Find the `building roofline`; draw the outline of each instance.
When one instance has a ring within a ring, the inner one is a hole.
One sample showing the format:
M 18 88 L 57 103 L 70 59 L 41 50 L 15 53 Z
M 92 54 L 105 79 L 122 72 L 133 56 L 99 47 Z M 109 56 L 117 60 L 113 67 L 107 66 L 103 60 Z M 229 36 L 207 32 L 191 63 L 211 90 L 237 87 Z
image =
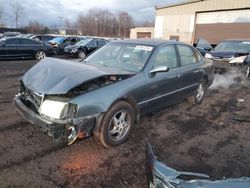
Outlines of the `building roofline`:
M 155 6 L 155 8 L 156 10 L 161 9 L 173 7 L 187 4 L 195 3 L 203 1 L 206 1 L 204 0 L 185 0 L 187 1 L 176 3 L 171 3 L 166 5 L 160 6 Z

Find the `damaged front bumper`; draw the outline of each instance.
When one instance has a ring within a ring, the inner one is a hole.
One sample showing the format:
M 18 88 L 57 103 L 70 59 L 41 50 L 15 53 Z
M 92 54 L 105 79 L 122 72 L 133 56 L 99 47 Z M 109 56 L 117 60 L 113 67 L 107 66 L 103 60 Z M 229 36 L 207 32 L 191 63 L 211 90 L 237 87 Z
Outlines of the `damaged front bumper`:
M 16 95 L 14 99 L 14 103 L 17 110 L 24 118 L 32 124 L 37 126 L 41 128 L 47 135 L 52 136 L 55 141 L 59 141 L 62 138 L 70 144 L 73 143 L 72 140 L 69 143 L 69 139 L 73 139 L 70 130 L 71 132 L 72 128 L 78 133 L 74 136 L 78 136 L 80 132 L 84 132 L 85 137 L 86 136 L 90 136 L 91 133 L 95 126 L 96 118 L 99 116 L 96 114 L 92 116 L 91 116 L 61 120 L 56 120 L 46 119 L 42 117 L 31 109 L 20 99 L 20 95 Z
M 181 172 L 177 171 L 158 161 L 154 154 L 150 144 L 146 141 L 146 150 L 145 148 L 146 160 L 145 167 L 146 171 L 148 186 L 150 188 L 206 188 L 250 188 L 250 177 L 234 178 L 226 179 L 213 181 L 209 180 L 209 176 L 204 174 L 189 172 Z M 192 177 L 196 177 L 196 179 L 184 180 L 180 177 Z

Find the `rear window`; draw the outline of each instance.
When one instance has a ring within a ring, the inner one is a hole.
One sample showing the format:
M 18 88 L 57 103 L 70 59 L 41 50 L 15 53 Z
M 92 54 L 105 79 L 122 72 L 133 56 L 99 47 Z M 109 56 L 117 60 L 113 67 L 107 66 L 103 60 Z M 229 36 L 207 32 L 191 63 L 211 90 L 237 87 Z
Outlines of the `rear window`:
M 12 38 L 13 39 L 6 40 L 6 44 L 20 44 L 20 39 Z

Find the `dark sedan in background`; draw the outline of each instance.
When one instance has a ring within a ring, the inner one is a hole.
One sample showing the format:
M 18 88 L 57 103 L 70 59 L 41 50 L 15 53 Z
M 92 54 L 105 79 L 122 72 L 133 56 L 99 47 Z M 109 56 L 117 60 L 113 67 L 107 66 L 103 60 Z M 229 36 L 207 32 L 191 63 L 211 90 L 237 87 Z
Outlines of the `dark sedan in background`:
M 14 100 L 17 109 L 28 121 L 32 122 L 40 127 L 48 134 L 54 137 L 55 140 L 60 141 L 64 140 L 69 144 L 74 143 L 81 131 L 86 136 L 93 135 L 100 140 L 104 146 L 114 146 L 125 142 L 128 138 L 135 124 L 139 122 L 140 116 L 144 114 L 159 110 L 182 101 L 187 98 L 194 104 L 201 104 L 207 87 L 212 83 L 214 75 L 214 68 L 211 60 L 204 59 L 196 49 L 189 45 L 179 42 L 159 40 L 118 40 L 110 42 L 89 56 L 82 63 L 73 63 L 69 61 L 52 58 L 47 58 L 32 67 L 21 79 L 20 93 L 17 94 Z
M 104 39 L 100 38 L 88 38 L 83 40 L 82 40 L 77 43 L 74 45 L 70 45 L 64 48 L 64 54 L 65 54 L 72 56 L 80 58 L 78 59 L 83 59 L 89 54 L 95 50 L 103 46 L 108 43 L 108 41 Z
M 30 39 L 26 38 L 13 37 L 11 38 L 4 38 L 0 39 L 0 59 L 15 59 L 20 58 L 24 59 L 31 58 L 35 58 L 36 60 L 40 60 L 46 57 L 46 56 L 50 56 L 54 54 L 53 50 L 50 46 L 35 40 Z
M 39 40 L 39 41 L 47 43 L 45 42 L 47 42 L 55 38 L 56 38 L 56 36 L 48 35 L 34 35 L 34 36 L 30 38 L 32 39 Z
M 80 41 L 84 39 L 84 37 L 68 37 L 58 36 L 60 37 L 53 38 L 53 39 L 48 41 L 47 43 L 53 48 L 56 54 L 63 54 L 64 48 L 69 45 L 73 45 Z
M 205 40 L 204 39 L 200 39 L 196 47 L 205 57 L 205 58 L 212 59 L 214 62 L 216 70 L 220 70 L 218 71 L 223 72 L 225 71 L 232 66 L 238 66 L 243 73 L 248 79 L 250 77 L 249 72 L 250 74 L 250 55 L 249 57 L 250 49 L 250 40 L 244 39 L 231 39 L 225 40 L 220 43 L 213 49 L 211 45 Z

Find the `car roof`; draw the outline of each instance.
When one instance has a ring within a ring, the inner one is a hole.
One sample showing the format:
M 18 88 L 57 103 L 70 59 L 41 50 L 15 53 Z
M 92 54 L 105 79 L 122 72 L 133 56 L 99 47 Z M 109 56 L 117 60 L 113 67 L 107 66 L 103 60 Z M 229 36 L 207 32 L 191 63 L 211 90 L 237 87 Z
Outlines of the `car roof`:
M 28 40 L 34 40 L 30 38 L 16 37 L 10 37 L 7 39 L 15 39 Z
M 115 40 L 110 42 L 115 43 L 121 43 L 136 44 L 145 45 L 154 46 L 154 47 L 158 46 L 162 44 L 184 44 L 184 43 L 176 41 L 171 40 L 155 39 L 127 39 L 123 40 Z

